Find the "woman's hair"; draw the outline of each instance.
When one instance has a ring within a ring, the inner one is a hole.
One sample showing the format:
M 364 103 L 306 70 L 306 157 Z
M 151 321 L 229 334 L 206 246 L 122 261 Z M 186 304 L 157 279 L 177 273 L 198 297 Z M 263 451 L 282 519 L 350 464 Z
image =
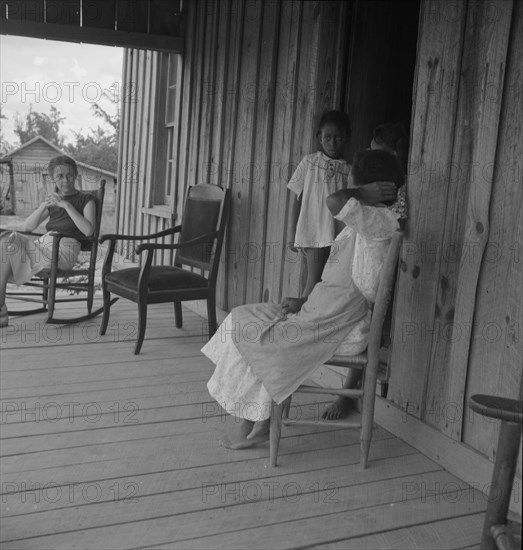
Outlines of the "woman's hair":
M 78 168 L 76 162 L 72 158 L 65 155 L 60 155 L 53 158 L 49 161 L 48 168 L 48 172 L 52 179 L 54 176 L 54 171 L 57 166 L 64 165 L 72 167 L 75 179 L 78 174 Z
M 394 183 L 397 189 L 403 185 L 405 181 L 405 177 L 398 160 L 396 156 L 385 150 L 378 150 L 365 149 L 367 150 L 357 151 L 354 155 L 351 172 L 353 178 L 353 182 L 356 186 L 360 186 L 379 181 L 390 181 Z M 388 201 L 383 204 L 391 205 L 395 201 Z
M 350 120 L 347 114 L 341 111 L 333 110 L 327 112 L 323 114 L 320 120 L 318 128 L 319 133 L 325 125 L 330 124 L 335 124 L 342 130 L 346 133 L 347 139 L 349 139 L 351 134 L 351 129 Z

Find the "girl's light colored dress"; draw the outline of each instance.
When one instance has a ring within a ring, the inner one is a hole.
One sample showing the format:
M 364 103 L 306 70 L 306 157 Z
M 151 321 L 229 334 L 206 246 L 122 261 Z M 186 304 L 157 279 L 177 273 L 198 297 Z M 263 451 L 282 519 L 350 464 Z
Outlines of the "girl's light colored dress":
M 381 270 L 392 234 L 398 229 L 398 215 L 389 209 L 363 206 L 356 199 L 350 199 L 336 217 L 347 225 L 333 243 L 321 282 L 315 286 L 299 313 L 285 317 L 281 313 L 281 305 L 272 303 L 251 304 L 235 308 L 201 351 L 217 365 L 208 385 L 208 389 L 212 397 L 230 414 L 253 421 L 269 418 L 271 400 L 281 403 L 318 367 L 333 355 L 343 340 L 346 344 L 345 353 L 361 353 L 366 348 L 371 304 L 374 300 Z
M 335 221 L 326 206 L 326 198 L 333 193 L 348 187 L 351 166 L 343 159 L 333 159 L 319 151 L 305 156 L 296 169 L 287 186 L 292 191 L 301 199 L 300 213 L 297 224 L 294 246 L 300 248 L 317 248 L 330 246 L 336 235 Z

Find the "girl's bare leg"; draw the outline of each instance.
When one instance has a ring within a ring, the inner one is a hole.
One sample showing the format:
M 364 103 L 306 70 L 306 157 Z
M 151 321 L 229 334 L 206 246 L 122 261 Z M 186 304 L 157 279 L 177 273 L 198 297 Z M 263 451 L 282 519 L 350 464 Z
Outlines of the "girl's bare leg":
M 330 250 L 329 246 L 324 248 L 303 248 L 306 257 L 307 271 L 307 280 L 301 297 L 307 297 L 312 291 L 314 287 L 321 279 L 322 273 L 329 255 Z

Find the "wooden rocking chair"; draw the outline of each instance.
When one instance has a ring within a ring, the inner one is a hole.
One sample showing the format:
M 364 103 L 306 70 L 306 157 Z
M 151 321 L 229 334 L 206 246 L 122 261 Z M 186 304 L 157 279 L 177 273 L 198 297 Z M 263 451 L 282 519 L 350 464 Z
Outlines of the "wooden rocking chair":
M 87 192 L 92 194 L 96 204 L 95 230 L 90 237 L 86 237 L 81 242 L 81 250 L 88 253 L 88 258 L 83 257 L 87 265 L 77 264 L 70 270 L 65 271 L 58 268 L 59 246 L 60 240 L 71 235 L 53 232 L 52 255 L 51 268 L 40 271 L 28 282 L 20 286 L 36 288 L 37 292 L 10 291 L 6 293 L 8 299 L 36 303 L 39 307 L 18 310 L 9 308 L 9 316 L 20 316 L 38 313 L 47 312 L 47 323 L 60 324 L 68 324 L 86 321 L 102 313 L 104 307 L 92 310 L 95 291 L 95 275 L 98 250 L 98 241 L 102 216 L 106 181 L 101 179 L 99 189 Z M 63 302 L 86 302 L 87 313 L 69 318 L 55 317 L 55 305 Z M 71 297 L 63 297 L 57 296 L 57 290 L 63 290 L 70 293 Z M 83 293 L 83 295 L 73 297 L 73 294 Z M 23 233 L 37 236 L 35 233 Z

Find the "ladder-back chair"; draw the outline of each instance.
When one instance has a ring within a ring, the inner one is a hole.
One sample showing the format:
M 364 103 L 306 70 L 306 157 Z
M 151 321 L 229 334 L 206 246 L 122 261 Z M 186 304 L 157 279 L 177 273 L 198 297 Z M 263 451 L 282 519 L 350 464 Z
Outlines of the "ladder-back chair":
M 397 265 L 403 237 L 403 232 L 397 231 L 392 238 L 380 276 L 380 280 L 375 302 L 372 311 L 367 350 L 360 355 L 335 355 L 324 364 L 338 367 L 358 369 L 362 370 L 362 380 L 360 388 L 350 389 L 301 385 L 294 393 L 325 394 L 362 399 L 361 416 L 359 421 L 331 420 L 283 419 L 284 411 L 288 411 L 291 401 L 291 396 L 279 404 L 272 402 L 271 406 L 270 429 L 270 458 L 271 466 L 276 467 L 281 433 L 282 423 L 288 424 L 338 426 L 359 429 L 361 448 L 360 463 L 363 469 L 367 467 L 368 458 L 372 434 L 377 381 L 380 362 L 380 352 L 382 333 L 384 323 L 393 290 Z

